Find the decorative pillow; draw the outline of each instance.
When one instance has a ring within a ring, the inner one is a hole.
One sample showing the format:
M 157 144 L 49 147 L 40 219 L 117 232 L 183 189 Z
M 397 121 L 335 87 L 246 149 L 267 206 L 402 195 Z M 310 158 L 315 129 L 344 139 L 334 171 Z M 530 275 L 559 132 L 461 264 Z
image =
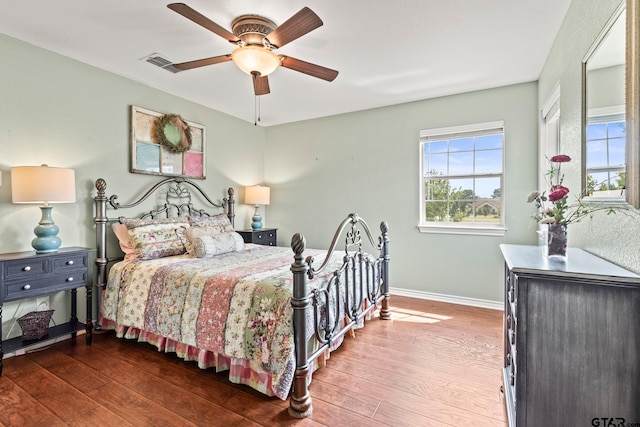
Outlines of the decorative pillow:
M 220 214 L 212 216 L 190 216 L 189 220 L 192 227 L 215 227 L 219 233 L 228 232 L 233 232 L 234 230 L 232 225 L 229 219 L 226 214 Z
M 235 232 L 211 233 L 207 231 L 210 227 L 192 227 L 184 230 L 184 235 L 189 242 L 188 246 L 192 249 L 188 252 L 193 256 L 198 258 L 211 257 L 219 254 L 242 250 L 244 249 L 244 241 L 241 235 Z
M 175 218 L 145 220 L 126 220 L 125 222 L 137 258 L 141 260 L 146 260 L 159 258 L 169 256 L 184 254 L 186 249 L 176 230 L 182 227 L 189 227 L 189 223 L 187 217 L 177 217 Z
M 192 256 L 199 258 L 209 257 L 213 256 L 216 252 L 216 248 L 215 243 L 212 236 L 206 235 L 202 235 L 196 238 L 195 238 L 192 245 L 193 249 Z
M 118 240 L 121 249 L 124 254 L 124 259 L 129 260 L 136 259 L 136 255 L 128 231 L 126 224 L 115 223 L 111 226 L 113 231 Z
M 183 244 L 185 248 L 185 251 L 189 254 L 193 254 L 193 248 L 192 244 L 190 240 L 185 234 L 185 230 L 191 229 L 191 227 L 189 226 L 182 226 L 176 229 L 176 234 Z

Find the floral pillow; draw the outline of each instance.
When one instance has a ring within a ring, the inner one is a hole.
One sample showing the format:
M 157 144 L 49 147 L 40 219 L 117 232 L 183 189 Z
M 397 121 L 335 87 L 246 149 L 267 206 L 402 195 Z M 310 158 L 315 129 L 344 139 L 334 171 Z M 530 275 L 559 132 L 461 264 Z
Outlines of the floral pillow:
M 176 231 L 180 228 L 189 227 L 189 220 L 185 217 L 145 220 L 126 220 L 125 222 L 137 259 L 144 260 L 154 259 L 164 257 L 183 254 L 187 251 L 182 240 L 178 235 Z
M 218 230 L 219 233 L 228 232 L 233 232 L 234 230 L 232 225 L 229 219 L 226 214 L 220 214 L 212 216 L 189 216 L 190 225 L 193 227 L 212 227 Z
M 183 230 L 183 234 L 186 239 L 185 244 L 189 249 L 188 253 L 197 258 L 210 257 L 216 255 L 236 251 L 244 250 L 244 241 L 241 235 L 235 232 L 225 232 L 221 233 L 215 232 L 211 233 L 212 227 L 192 227 Z

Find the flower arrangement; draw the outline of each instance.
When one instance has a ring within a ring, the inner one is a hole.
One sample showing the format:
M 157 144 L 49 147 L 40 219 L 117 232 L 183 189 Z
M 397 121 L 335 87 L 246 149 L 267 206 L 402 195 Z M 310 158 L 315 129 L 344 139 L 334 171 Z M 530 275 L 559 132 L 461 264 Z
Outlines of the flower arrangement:
M 562 164 L 572 161 L 568 155 L 560 154 L 549 158 L 549 168 L 546 174 L 549 182 L 549 190 L 548 195 L 535 191 L 530 193 L 527 200 L 528 203 L 534 203 L 537 209 L 537 213 L 532 217 L 538 222 L 542 224 L 551 224 L 566 225 L 577 222 L 599 210 L 606 210 L 608 214 L 615 213 L 615 209 L 611 207 L 599 205 L 590 205 L 583 202 L 581 197 L 578 197 L 574 203 L 568 203 L 568 198 L 570 191 L 567 187 L 563 185 L 564 177 L 561 171 Z

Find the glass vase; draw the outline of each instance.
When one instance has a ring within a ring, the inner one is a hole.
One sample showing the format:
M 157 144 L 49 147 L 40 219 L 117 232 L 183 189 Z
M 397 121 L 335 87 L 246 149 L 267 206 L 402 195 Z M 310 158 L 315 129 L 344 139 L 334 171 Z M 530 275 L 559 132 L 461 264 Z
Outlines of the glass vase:
M 567 255 L 567 226 L 562 224 L 548 224 L 546 245 L 545 246 L 547 257 L 561 260 L 565 260 Z

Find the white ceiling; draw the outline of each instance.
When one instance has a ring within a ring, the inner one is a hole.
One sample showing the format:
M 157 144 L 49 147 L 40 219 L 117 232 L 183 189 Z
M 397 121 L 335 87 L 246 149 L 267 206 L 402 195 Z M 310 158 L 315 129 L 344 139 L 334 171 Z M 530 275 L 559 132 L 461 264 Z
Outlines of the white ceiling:
M 537 80 L 571 0 L 309 0 L 231 1 L 187 0 L 186 4 L 230 31 L 232 19 L 243 14 L 260 14 L 280 24 L 306 5 L 324 21 L 324 25 L 281 48 L 277 52 L 337 70 L 341 73 L 332 83 L 284 68 L 279 69 L 269 76 L 271 93 L 260 98 L 262 127 L 518 83 Z M 1 0 L 0 31 L 10 36 L 254 123 L 255 101 L 251 79 L 229 62 L 173 74 L 146 62 L 144 58 L 153 53 L 158 53 L 175 63 L 230 53 L 234 45 L 165 7 L 171 1 L 145 0 Z

